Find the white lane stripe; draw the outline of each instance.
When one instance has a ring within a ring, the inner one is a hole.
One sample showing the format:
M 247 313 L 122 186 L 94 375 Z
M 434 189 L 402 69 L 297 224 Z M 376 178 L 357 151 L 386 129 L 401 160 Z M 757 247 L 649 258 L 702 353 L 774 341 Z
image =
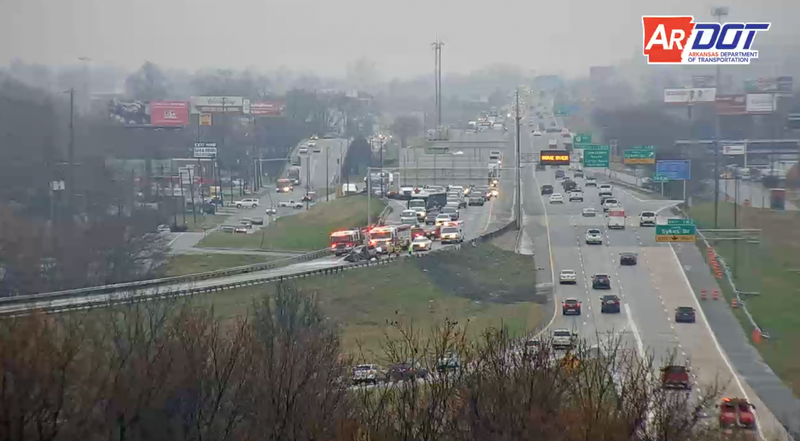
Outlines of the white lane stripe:
M 699 312 L 716 348 L 721 356 L 725 364 L 733 376 L 734 380 L 741 392 L 743 397 L 749 402 L 750 400 L 739 376 L 729 360 L 727 355 L 721 347 L 705 315 L 701 305 L 695 294 L 687 275 L 685 273 L 682 265 L 673 246 L 669 242 L 669 246 L 676 264 L 679 269 L 688 290 L 696 306 L 696 310 Z M 754 416 L 756 420 L 756 425 L 759 435 L 762 440 L 766 439 L 761 426 L 757 413 L 753 411 Z
M 184 233 L 180 232 L 182 233 L 178 233 L 178 235 L 170 241 L 167 245 L 167 247 L 169 247 Z

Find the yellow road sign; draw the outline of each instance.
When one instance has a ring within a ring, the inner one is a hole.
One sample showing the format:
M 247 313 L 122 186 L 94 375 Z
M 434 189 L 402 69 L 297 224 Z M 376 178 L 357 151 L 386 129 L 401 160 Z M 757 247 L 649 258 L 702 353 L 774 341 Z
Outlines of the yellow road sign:
M 655 158 L 624 158 L 624 163 L 627 164 L 655 164 Z
M 656 242 L 696 242 L 696 235 L 656 235 Z

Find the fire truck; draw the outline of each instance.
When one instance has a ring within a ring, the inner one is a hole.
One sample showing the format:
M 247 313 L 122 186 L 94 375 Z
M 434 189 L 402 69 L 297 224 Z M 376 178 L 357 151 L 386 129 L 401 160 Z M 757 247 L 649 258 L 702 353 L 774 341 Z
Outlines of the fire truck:
M 356 246 L 363 245 L 364 241 L 364 237 L 360 229 L 352 229 L 350 230 L 342 230 L 333 232 L 330 236 L 331 246 L 331 251 L 337 256 L 351 252 Z
M 383 254 L 394 254 L 407 249 L 411 242 L 411 233 L 412 227 L 409 225 L 393 225 L 391 226 L 378 226 L 371 229 L 369 233 L 370 244 L 374 246 L 378 249 L 378 253 Z

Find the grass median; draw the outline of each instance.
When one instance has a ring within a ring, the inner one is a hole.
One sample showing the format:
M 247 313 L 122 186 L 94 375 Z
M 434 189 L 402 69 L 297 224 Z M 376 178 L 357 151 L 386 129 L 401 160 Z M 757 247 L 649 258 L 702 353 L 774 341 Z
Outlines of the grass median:
M 800 345 L 800 317 L 797 313 L 800 308 L 800 212 L 784 212 L 748 207 L 737 207 L 736 214 L 738 218 L 737 228 L 760 229 L 760 245 L 743 241 L 721 241 L 711 244 L 736 274 L 735 282 L 739 290 L 760 292 L 760 296 L 750 296 L 746 298 L 748 308 L 757 323 L 772 337 L 755 345 L 771 368 L 800 396 L 800 359 L 796 355 Z M 714 203 L 703 203 L 693 206 L 688 214 L 697 221 L 699 228 L 714 228 Z M 719 202 L 719 229 L 734 229 L 734 204 L 725 202 Z M 745 330 L 750 331 L 750 323 L 739 308 L 735 312 Z M 733 293 L 726 288 L 728 300 Z
M 245 235 L 220 232 L 215 232 L 209 235 L 198 244 L 199 247 L 212 247 L 312 251 L 328 247 L 330 233 L 338 229 L 362 226 L 367 222 L 367 197 L 358 195 L 339 198 L 329 202 L 321 202 L 314 205 L 308 210 L 292 215 L 278 218 L 259 232 Z M 372 198 L 370 204 L 371 215 L 374 220 L 385 207 L 384 203 L 376 198 Z
M 267 262 L 281 257 L 237 254 L 225 254 L 221 253 L 207 254 L 197 254 L 187 254 L 171 256 L 167 259 L 165 266 L 165 276 L 175 276 L 198 273 L 254 264 Z
M 474 335 L 481 332 L 488 326 L 506 325 L 512 333 L 519 335 L 529 330 L 536 329 L 550 317 L 547 308 L 537 303 L 547 300 L 534 297 L 535 266 L 532 258 L 507 251 L 490 244 L 484 244 L 477 247 L 464 247 L 458 251 L 442 252 L 427 258 L 408 258 L 394 264 L 353 270 L 326 277 L 319 276 L 296 280 L 297 285 L 306 293 L 313 293 L 330 319 L 341 325 L 345 351 L 356 354 L 361 348 L 365 357 L 379 352 L 386 336 L 397 337 L 396 325 L 412 325 L 423 333 L 431 328 L 448 320 L 464 325 Z M 200 296 L 196 299 L 202 304 L 213 304 L 216 313 L 228 319 L 247 314 L 255 296 L 270 291 L 269 287 L 259 286 Z

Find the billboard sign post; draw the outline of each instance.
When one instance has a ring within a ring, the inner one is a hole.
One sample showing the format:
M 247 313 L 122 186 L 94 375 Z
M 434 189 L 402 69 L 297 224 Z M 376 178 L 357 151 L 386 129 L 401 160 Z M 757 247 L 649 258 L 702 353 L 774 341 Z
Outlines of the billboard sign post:
M 656 175 L 661 176 L 668 180 L 691 180 L 691 160 L 662 160 L 660 161 L 656 161 Z
M 265 101 L 263 102 L 254 102 L 250 104 L 250 114 L 256 116 L 282 116 L 284 113 L 285 103 L 280 101 Z
M 656 153 L 653 146 L 638 146 L 623 152 L 623 159 L 625 164 L 655 164 Z
M 746 154 L 746 143 L 737 143 L 735 144 L 722 145 L 723 155 L 728 156 L 738 156 Z
M 194 142 L 194 158 L 217 158 L 217 146 L 216 142 Z
M 189 106 L 188 102 L 180 101 L 150 101 L 149 106 L 151 125 L 158 127 L 183 127 L 189 125 Z
M 194 96 L 190 98 L 190 114 L 216 113 L 237 114 L 250 114 L 250 100 L 242 97 L 230 96 Z
M 746 94 L 746 112 L 749 114 L 768 114 L 775 111 L 776 95 L 772 94 L 760 94 Z
M 747 114 L 746 103 L 746 95 L 741 94 L 739 95 L 717 95 L 715 99 L 715 107 L 718 115 L 743 115 Z
M 212 115 L 207 113 L 202 113 L 198 115 L 198 121 L 200 126 L 211 126 L 212 124 Z
M 610 147 L 607 145 L 584 145 L 583 164 L 584 168 L 608 168 L 610 164 Z

